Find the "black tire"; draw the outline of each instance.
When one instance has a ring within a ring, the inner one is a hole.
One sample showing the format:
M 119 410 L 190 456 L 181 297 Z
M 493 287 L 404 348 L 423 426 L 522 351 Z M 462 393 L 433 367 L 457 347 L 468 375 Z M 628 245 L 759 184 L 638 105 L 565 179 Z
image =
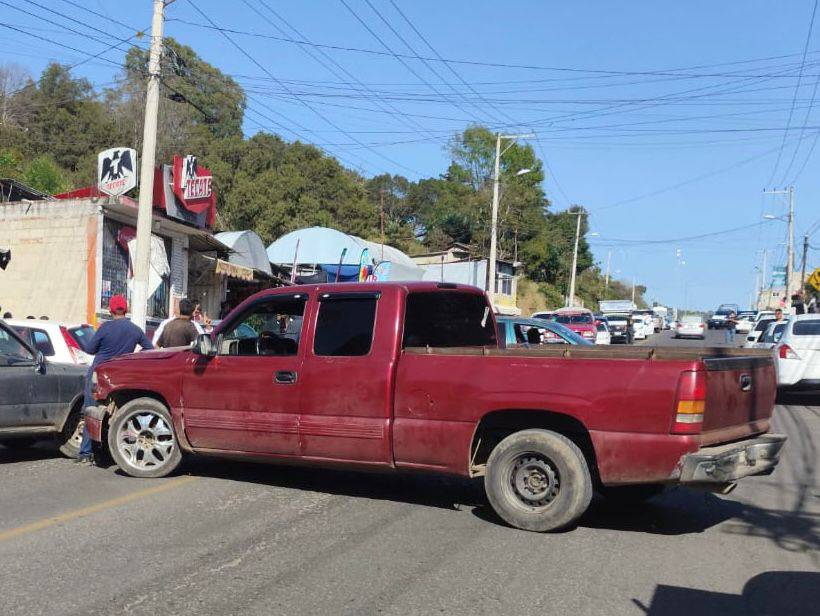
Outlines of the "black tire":
M 663 493 L 666 488 L 664 484 L 642 484 L 638 485 L 603 487 L 599 489 L 601 495 L 605 498 L 607 503 L 619 507 L 629 506 L 639 504 L 644 502 Z
M 81 403 L 71 410 L 62 430 L 57 438 L 59 450 L 62 454 L 69 458 L 78 458 L 84 423 Z
M 113 460 L 122 471 L 131 476 L 142 478 L 156 478 L 170 475 L 178 466 L 182 457 L 169 410 L 160 402 L 151 398 L 138 398 L 127 403 L 117 410 L 109 423 L 108 438 L 108 448 Z M 128 436 L 129 428 L 133 436 Z
M 587 510 L 594 492 L 589 469 L 583 453 L 571 440 L 555 432 L 539 429 L 530 429 L 517 432 L 503 439 L 493 450 L 488 460 L 485 481 L 485 489 L 489 502 L 497 514 L 510 525 L 523 530 L 542 532 L 559 530 L 573 523 Z

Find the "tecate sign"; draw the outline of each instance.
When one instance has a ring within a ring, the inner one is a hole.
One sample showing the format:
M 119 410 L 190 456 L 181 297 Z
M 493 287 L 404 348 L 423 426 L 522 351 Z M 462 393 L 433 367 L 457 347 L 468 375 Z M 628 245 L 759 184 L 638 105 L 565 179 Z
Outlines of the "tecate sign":
M 210 197 L 212 189 L 211 187 L 212 175 L 199 175 L 197 161 L 196 157 L 192 155 L 184 156 L 182 167 L 181 185 L 183 190 L 184 200 L 189 200 L 206 199 Z
M 137 186 L 137 155 L 135 149 L 118 147 L 101 152 L 98 156 L 98 188 L 101 193 L 113 196 L 120 196 Z

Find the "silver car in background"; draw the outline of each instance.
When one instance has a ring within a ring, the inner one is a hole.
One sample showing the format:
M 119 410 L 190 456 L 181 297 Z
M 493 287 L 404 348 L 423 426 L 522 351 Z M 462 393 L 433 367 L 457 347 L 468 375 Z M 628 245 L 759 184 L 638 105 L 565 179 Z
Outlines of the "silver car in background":
M 701 339 L 705 339 L 705 332 L 706 326 L 703 317 L 699 315 L 684 315 L 676 324 L 674 328 L 674 338 L 680 338 L 689 337 Z

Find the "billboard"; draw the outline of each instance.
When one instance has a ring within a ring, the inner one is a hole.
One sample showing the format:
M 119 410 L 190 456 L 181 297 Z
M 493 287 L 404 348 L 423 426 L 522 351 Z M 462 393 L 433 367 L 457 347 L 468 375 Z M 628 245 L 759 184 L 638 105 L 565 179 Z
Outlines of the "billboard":
M 137 183 L 137 155 L 135 150 L 131 148 L 115 147 L 99 153 L 98 157 L 97 186 L 100 192 L 112 196 L 119 196 L 136 187 Z

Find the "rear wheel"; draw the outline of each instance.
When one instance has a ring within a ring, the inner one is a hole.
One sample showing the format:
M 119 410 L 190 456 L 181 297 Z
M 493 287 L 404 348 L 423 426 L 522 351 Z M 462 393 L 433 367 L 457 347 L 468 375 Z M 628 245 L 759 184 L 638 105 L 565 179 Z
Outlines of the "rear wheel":
M 515 433 L 502 440 L 492 452 L 488 460 L 485 489 L 489 502 L 497 514 L 510 525 L 525 530 L 541 532 L 558 530 L 569 525 L 580 517 L 589 506 L 592 496 L 592 483 L 588 466 L 582 452 L 572 441 L 560 434 L 548 430 L 532 429 Z
M 119 468 L 133 477 L 148 478 L 164 477 L 174 471 L 182 459 L 169 410 L 160 402 L 151 398 L 139 398 L 126 403 L 114 416 L 109 424 L 108 443 L 110 453 Z

